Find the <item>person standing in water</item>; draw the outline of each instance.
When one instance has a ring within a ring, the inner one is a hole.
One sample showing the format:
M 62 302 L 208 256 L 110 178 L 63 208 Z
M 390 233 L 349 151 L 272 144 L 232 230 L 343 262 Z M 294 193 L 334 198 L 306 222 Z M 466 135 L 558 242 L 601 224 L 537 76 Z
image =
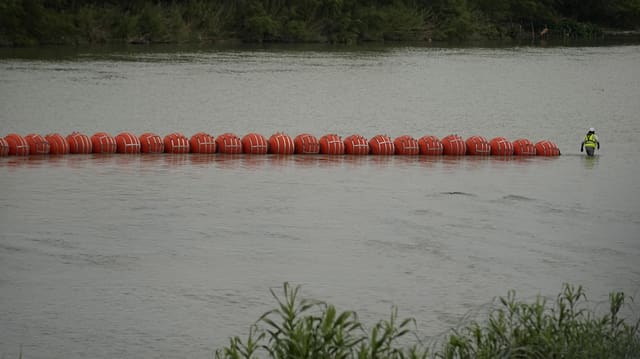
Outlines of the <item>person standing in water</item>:
M 586 147 L 586 152 L 588 156 L 594 156 L 595 148 L 600 149 L 600 144 L 599 142 L 594 128 L 589 128 L 589 129 L 582 142 L 580 151 L 582 152 Z

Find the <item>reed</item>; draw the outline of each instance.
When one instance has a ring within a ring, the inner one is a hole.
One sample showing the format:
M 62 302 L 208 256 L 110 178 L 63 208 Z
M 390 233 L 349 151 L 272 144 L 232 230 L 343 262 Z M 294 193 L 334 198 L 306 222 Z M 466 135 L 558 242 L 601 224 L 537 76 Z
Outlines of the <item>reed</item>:
M 509 291 L 506 297 L 500 297 L 491 308 L 486 319 L 472 321 L 459 328 L 449 331 L 442 340 L 427 346 L 417 333 L 416 321 L 411 318 L 399 320 L 397 308 L 393 308 L 389 319 L 379 321 L 368 331 L 353 311 L 338 312 L 334 306 L 320 301 L 300 297 L 300 286 L 293 287 L 288 283 L 284 283 L 282 297 L 271 291 L 278 304 L 276 308 L 265 313 L 250 327 L 248 336 L 244 341 L 238 337 L 231 338 L 228 346 L 216 351 L 216 358 L 399 358 L 439 358 L 443 359 L 496 358 L 640 358 L 640 318 L 629 324 L 621 314 L 622 309 L 630 306 L 634 299 L 621 292 L 612 292 L 609 296 L 609 307 L 606 313 L 598 315 L 595 310 L 588 308 L 586 295 L 582 287 L 565 284 L 553 303 L 539 296 L 531 303 L 516 299 L 515 291 Z

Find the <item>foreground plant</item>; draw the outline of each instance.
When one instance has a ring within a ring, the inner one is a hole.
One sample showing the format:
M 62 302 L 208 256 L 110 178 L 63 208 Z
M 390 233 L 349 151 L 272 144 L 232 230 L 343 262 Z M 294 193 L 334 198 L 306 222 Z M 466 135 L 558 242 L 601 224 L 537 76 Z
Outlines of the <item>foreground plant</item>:
M 544 298 L 538 297 L 535 302 L 530 304 L 515 300 L 515 291 L 510 291 L 507 296 L 499 299 L 500 305 L 492 310 L 486 323 L 474 322 L 460 330 L 456 330 L 450 335 L 441 352 L 437 353 L 437 357 L 447 359 L 464 358 L 638 358 L 640 354 L 640 320 L 631 325 L 618 316 L 626 301 L 633 299 L 618 291 L 609 295 L 609 312 L 600 317 L 583 306 L 586 296 L 581 286 L 577 287 L 565 284 L 563 292 L 559 294 L 553 306 L 549 305 Z
M 231 338 L 229 346 L 217 351 L 216 358 L 356 358 L 360 359 L 373 358 L 440 358 L 444 359 L 495 358 L 640 358 L 640 318 L 633 324 L 627 324 L 619 312 L 633 299 L 620 292 L 612 292 L 609 297 L 609 311 L 601 317 L 585 307 L 586 297 L 582 287 L 565 286 L 552 305 L 548 304 L 546 299 L 538 297 L 533 304 L 516 300 L 515 291 L 510 291 L 506 297 L 499 298 L 496 306 L 489 311 L 487 321 L 474 321 L 464 327 L 451 331 L 440 344 L 431 345 L 441 349 L 429 351 L 418 338 L 414 318 L 398 321 L 396 308 L 392 309 L 390 320 L 378 321 L 368 333 L 359 321 L 355 312 L 347 311 L 340 313 L 332 305 L 299 297 L 300 287 L 292 287 L 287 283 L 283 284 L 284 295 L 280 297 L 271 289 L 271 293 L 278 303 L 278 307 L 264 314 L 250 329 L 248 337 L 244 342 L 238 337 Z M 407 344 L 407 339 L 400 340 L 408 335 L 414 335 L 414 344 Z
M 300 286 L 292 287 L 287 283 L 283 283 L 284 295 L 279 298 L 272 289 L 271 293 L 278 303 L 278 307 L 266 313 L 251 327 L 249 335 L 245 343 L 238 337 L 232 338 L 228 347 L 216 351 L 216 358 L 255 358 L 259 357 L 282 358 L 426 358 L 426 352 L 421 351 L 416 347 L 404 348 L 397 344 L 398 339 L 410 333 L 415 333 L 408 326 L 416 322 L 412 319 L 406 319 L 397 324 L 397 310 L 394 309 L 388 321 L 381 321 L 374 325 L 368 337 L 355 312 L 351 311 L 338 312 L 334 306 L 318 301 L 299 298 Z

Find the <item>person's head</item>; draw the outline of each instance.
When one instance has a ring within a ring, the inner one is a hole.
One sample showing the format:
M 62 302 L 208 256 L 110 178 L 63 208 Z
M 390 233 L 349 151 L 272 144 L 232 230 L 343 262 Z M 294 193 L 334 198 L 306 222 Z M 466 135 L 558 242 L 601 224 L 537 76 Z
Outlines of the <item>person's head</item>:
M 595 130 L 592 126 L 590 129 L 589 127 L 588 133 L 595 133 Z

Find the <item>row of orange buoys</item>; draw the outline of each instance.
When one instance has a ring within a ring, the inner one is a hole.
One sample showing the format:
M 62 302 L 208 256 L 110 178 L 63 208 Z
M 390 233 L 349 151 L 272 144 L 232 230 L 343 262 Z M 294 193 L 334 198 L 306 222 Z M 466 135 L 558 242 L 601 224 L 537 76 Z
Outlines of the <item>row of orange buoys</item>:
M 250 133 L 241 138 L 232 133 L 224 133 L 216 137 L 204 132 L 197 133 L 189 138 L 178 132 L 172 133 L 162 137 L 151 132 L 136 136 L 129 132 L 122 132 L 114 137 L 105 132 L 94 133 L 91 137 L 78 132 L 73 132 L 65 137 L 57 133 L 45 135 L 29 134 L 23 137 L 14 133 L 8 135 L 0 139 L 0 156 L 12 155 L 21 156 L 33 154 L 51 154 L 55 155 L 68 154 L 109 153 L 174 153 L 281 154 L 378 155 L 449 155 L 460 156 L 465 155 L 488 156 L 557 156 L 561 153 L 555 143 L 545 140 L 535 143 L 523 138 L 511 142 L 503 137 L 496 137 L 489 141 L 481 136 L 472 136 L 465 140 L 457 135 L 449 135 L 441 139 L 429 135 L 416 139 L 406 134 L 393 139 L 388 136 L 380 134 L 368 139 L 356 133 L 345 138 L 335 134 L 328 134 L 318 138 L 306 132 L 293 138 L 285 133 L 278 132 L 267 138 L 257 133 Z

